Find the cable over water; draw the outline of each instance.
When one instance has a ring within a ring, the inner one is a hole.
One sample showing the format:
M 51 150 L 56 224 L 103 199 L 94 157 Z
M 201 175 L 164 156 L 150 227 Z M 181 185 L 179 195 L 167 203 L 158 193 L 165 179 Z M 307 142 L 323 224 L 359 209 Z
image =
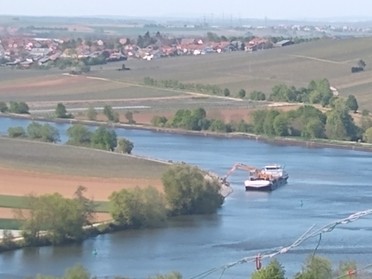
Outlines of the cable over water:
M 234 267 L 241 264 L 248 263 L 257 263 L 257 260 L 261 261 L 263 259 L 272 258 L 281 254 L 287 253 L 291 250 L 299 246 L 308 239 L 318 237 L 319 240 L 315 249 L 314 248 L 313 256 L 315 255 L 316 251 L 320 244 L 322 234 L 332 232 L 337 226 L 351 223 L 356 221 L 365 216 L 372 214 L 372 209 L 367 209 L 369 210 L 360 211 L 352 214 L 345 218 L 337 220 L 321 227 L 316 229 L 316 225 L 313 225 L 307 230 L 297 239 L 294 242 L 287 246 L 274 248 L 270 250 L 263 251 L 255 255 L 245 257 L 238 260 L 234 262 L 229 263 L 219 267 L 213 268 L 190 278 L 191 279 L 198 279 L 205 278 L 210 275 L 216 272 L 221 272 L 220 279 L 226 270 Z M 368 265 L 368 266 L 364 268 L 368 268 L 372 265 Z M 344 278 L 342 277 L 336 277 L 339 278 Z

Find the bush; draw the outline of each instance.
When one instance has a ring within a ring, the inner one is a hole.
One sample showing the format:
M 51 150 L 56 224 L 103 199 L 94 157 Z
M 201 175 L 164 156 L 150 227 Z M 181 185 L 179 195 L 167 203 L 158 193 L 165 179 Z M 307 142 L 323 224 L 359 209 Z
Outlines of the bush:
M 57 118 L 72 118 L 72 115 L 71 114 L 67 114 L 67 112 L 66 108 L 62 103 L 58 103 L 56 107 L 55 114 Z
M 115 115 L 112 107 L 108 105 L 105 105 L 103 111 L 104 115 L 106 116 L 108 121 L 114 121 L 115 117 Z
M 171 166 L 162 177 L 165 195 L 172 215 L 204 214 L 214 213 L 223 203 L 223 198 L 219 192 L 220 188 L 219 182 L 214 178 L 195 167 L 183 164 Z
M 14 248 L 18 245 L 14 242 L 14 237 L 11 231 L 7 230 L 3 230 L 3 234 L 1 243 L 1 247 L 2 249 L 9 250 Z
M 92 134 L 91 141 L 91 146 L 94 148 L 110 151 L 113 151 L 117 145 L 117 137 L 116 132 L 105 127 L 100 127 Z
M 59 134 L 58 130 L 49 124 L 45 124 L 43 125 L 39 123 L 35 122 L 32 122 L 27 128 L 27 134 L 29 138 L 43 141 L 48 142 L 55 142 L 59 141 Z
M 246 94 L 246 91 L 243 89 L 241 89 L 238 94 L 239 97 L 241 98 L 245 98 Z
M 75 124 L 68 128 L 67 133 L 69 137 L 69 139 L 66 144 L 78 145 L 89 146 L 91 142 L 92 134 L 86 126 L 79 124 Z
M 223 92 L 224 96 L 227 96 L 225 97 L 230 96 L 230 90 L 227 88 L 225 88 Z
M 157 127 L 165 127 L 168 120 L 165 116 L 154 116 L 151 121 L 152 125 L 153 125 Z
M 134 124 L 136 123 L 133 117 L 133 113 L 129 111 L 125 113 L 125 117 L 127 120 L 129 125 L 130 124 Z
M 4 102 L 0 102 L 0 112 L 3 113 L 7 112 L 8 111 L 8 107 L 6 103 Z
M 109 198 L 110 213 L 117 224 L 127 228 L 133 228 L 154 227 L 163 224 L 166 219 L 166 210 L 163 197 L 154 187 L 149 187 L 142 189 L 138 188 L 130 190 L 124 189 L 118 192 L 114 192 Z
M 296 274 L 295 279 L 327 279 L 332 278 L 332 270 L 331 263 L 325 258 L 324 258 L 317 256 L 310 256 L 307 260 L 302 272 Z
M 88 119 L 92 121 L 95 121 L 97 118 L 97 112 L 94 107 L 90 106 L 88 109 L 87 114 Z
M 271 261 L 267 267 L 263 267 L 263 268 L 253 273 L 252 277 L 250 278 L 255 279 L 285 279 L 285 271 L 282 265 L 275 259 Z
M 29 113 L 29 109 L 28 105 L 24 102 L 17 102 L 11 101 L 9 104 L 9 110 L 11 113 L 22 114 L 27 114 Z
M 22 127 L 11 127 L 8 129 L 8 133 L 9 137 L 15 138 L 19 138 L 26 137 L 26 132 L 24 128 Z
M 130 141 L 128 139 L 122 138 L 120 140 L 119 138 L 116 149 L 117 152 L 131 154 L 132 151 L 134 147 L 134 144 Z
M 80 240 L 83 238 L 84 234 L 83 226 L 89 224 L 92 212 L 92 207 L 90 201 L 82 196 L 82 192 L 85 188 L 79 187 L 75 198 L 73 199 L 64 198 L 59 194 L 48 194 L 37 197 L 33 196 L 27 196 L 25 204 L 25 208 L 29 208 L 25 215 L 21 209 L 18 214 L 20 219 L 24 220 L 22 227 L 26 243 L 35 244 L 39 242 L 41 234 L 41 232 L 46 231 L 46 237 L 52 244 L 61 244 L 68 240 Z

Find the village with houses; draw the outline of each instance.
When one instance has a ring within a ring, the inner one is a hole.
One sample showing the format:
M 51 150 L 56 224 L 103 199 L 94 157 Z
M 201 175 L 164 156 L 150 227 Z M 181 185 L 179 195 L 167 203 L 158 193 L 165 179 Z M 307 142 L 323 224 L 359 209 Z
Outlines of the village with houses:
M 137 59 L 152 60 L 166 57 L 192 55 L 203 55 L 211 53 L 221 53 L 235 51 L 244 51 L 251 52 L 276 47 L 286 46 L 295 43 L 289 39 L 274 42 L 268 38 L 253 37 L 246 40 L 243 38 L 231 41 L 227 40 L 211 41 L 206 37 L 176 38 L 163 37 L 159 32 L 152 37 L 148 33 L 134 40 L 128 38 L 100 39 L 92 41 L 81 39 L 69 39 L 65 40 L 53 38 L 34 38 L 18 36 L 3 36 L 0 40 L 0 65 L 5 66 L 16 67 L 25 69 L 33 67 L 39 67 L 55 65 L 58 60 L 69 59 L 85 60 L 89 65 L 103 64 L 115 61 L 123 61 L 129 59 Z
M 82 61 L 86 66 L 104 64 L 115 61 L 123 61 L 129 59 L 139 59 L 150 60 L 173 56 L 202 55 L 213 53 L 222 53 L 236 51 L 252 52 L 277 47 L 282 47 L 327 36 L 334 32 L 341 34 L 348 32 L 369 33 L 369 29 L 357 29 L 347 26 L 337 28 L 332 26 L 322 27 L 295 24 L 288 26 L 279 25 L 268 28 L 264 26 L 250 26 L 236 27 L 245 32 L 238 36 L 230 36 L 221 34 L 221 30 L 216 27 L 205 29 L 204 35 L 177 35 L 167 32 L 163 25 L 151 25 L 152 29 L 159 27 L 163 31 L 151 32 L 147 31 L 143 34 L 128 36 L 119 34 L 103 35 L 95 34 L 94 37 L 89 33 L 77 37 L 72 31 L 69 35 L 51 37 L 50 33 L 46 37 L 41 36 L 39 31 L 43 29 L 32 26 L 25 28 L 16 28 L 12 26 L 0 26 L 0 67 L 14 67 L 22 69 L 59 67 L 64 68 L 71 65 L 72 61 Z M 69 28 L 55 28 L 44 28 L 53 31 L 65 31 Z M 199 27 L 192 25 L 184 25 L 185 30 Z M 301 31 L 306 36 L 293 37 Z M 270 30 L 272 35 L 265 35 L 264 31 Z

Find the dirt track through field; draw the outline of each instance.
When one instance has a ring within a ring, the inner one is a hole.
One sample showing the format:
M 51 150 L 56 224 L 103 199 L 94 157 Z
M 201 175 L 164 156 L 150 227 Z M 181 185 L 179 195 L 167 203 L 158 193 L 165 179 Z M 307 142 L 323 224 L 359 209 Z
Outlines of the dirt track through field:
M 288 55 L 290 56 L 300 58 L 311 60 L 327 63 L 334 64 L 345 64 L 349 61 L 336 61 L 325 59 L 323 59 L 315 57 L 299 55 Z

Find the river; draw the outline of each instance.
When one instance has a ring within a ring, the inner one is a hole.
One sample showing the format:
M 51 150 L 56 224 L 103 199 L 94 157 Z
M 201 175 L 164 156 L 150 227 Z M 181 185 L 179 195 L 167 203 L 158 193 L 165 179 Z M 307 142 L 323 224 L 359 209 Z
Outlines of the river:
M 22 278 L 40 273 L 44 274 L 61 275 L 65 269 L 79 263 L 85 266 L 91 273 L 99 278 L 117 275 L 127 276 L 131 278 L 146 278 L 151 275 L 173 271 L 181 272 L 184 278 L 189 278 L 213 268 L 219 267 L 247 256 L 253 256 L 265 251 L 290 244 L 313 225 L 319 227 L 345 217 L 355 212 L 372 208 L 372 154 L 367 152 L 327 148 L 311 148 L 271 144 L 250 140 L 189 136 L 140 130 L 116 129 L 118 136 L 124 136 L 135 143 L 134 154 L 194 164 L 222 175 L 237 161 L 258 166 L 275 162 L 284 164 L 290 176 L 288 184 L 270 193 L 245 192 L 243 188 L 244 172 L 235 172 L 230 179 L 234 191 L 225 201 L 223 206 L 215 216 L 204 216 L 184 217 L 173 220 L 166 228 L 122 232 L 104 235 L 89 239 L 80 244 L 56 247 L 29 248 L 0 254 L 0 278 Z M 361 265 L 372 263 L 372 226 L 371 217 L 367 216 L 350 224 L 337 226 L 332 232 L 323 234 L 316 254 L 328 257 L 337 267 L 340 260 L 352 260 Z M 300 270 L 305 259 L 312 254 L 318 243 L 319 238 L 313 238 L 287 253 L 276 257 L 286 268 L 288 278 L 292 278 L 295 272 Z M 248 278 L 254 269 L 254 263 L 246 263 L 226 270 L 222 278 Z M 30 123 L 24 120 L 4 118 L 0 118 L 0 134 L 5 134 L 10 126 L 26 126 Z M 69 125 L 65 124 L 57 124 L 63 142 L 66 138 L 65 132 Z M 205 278 L 219 278 L 222 272 L 217 272 Z

